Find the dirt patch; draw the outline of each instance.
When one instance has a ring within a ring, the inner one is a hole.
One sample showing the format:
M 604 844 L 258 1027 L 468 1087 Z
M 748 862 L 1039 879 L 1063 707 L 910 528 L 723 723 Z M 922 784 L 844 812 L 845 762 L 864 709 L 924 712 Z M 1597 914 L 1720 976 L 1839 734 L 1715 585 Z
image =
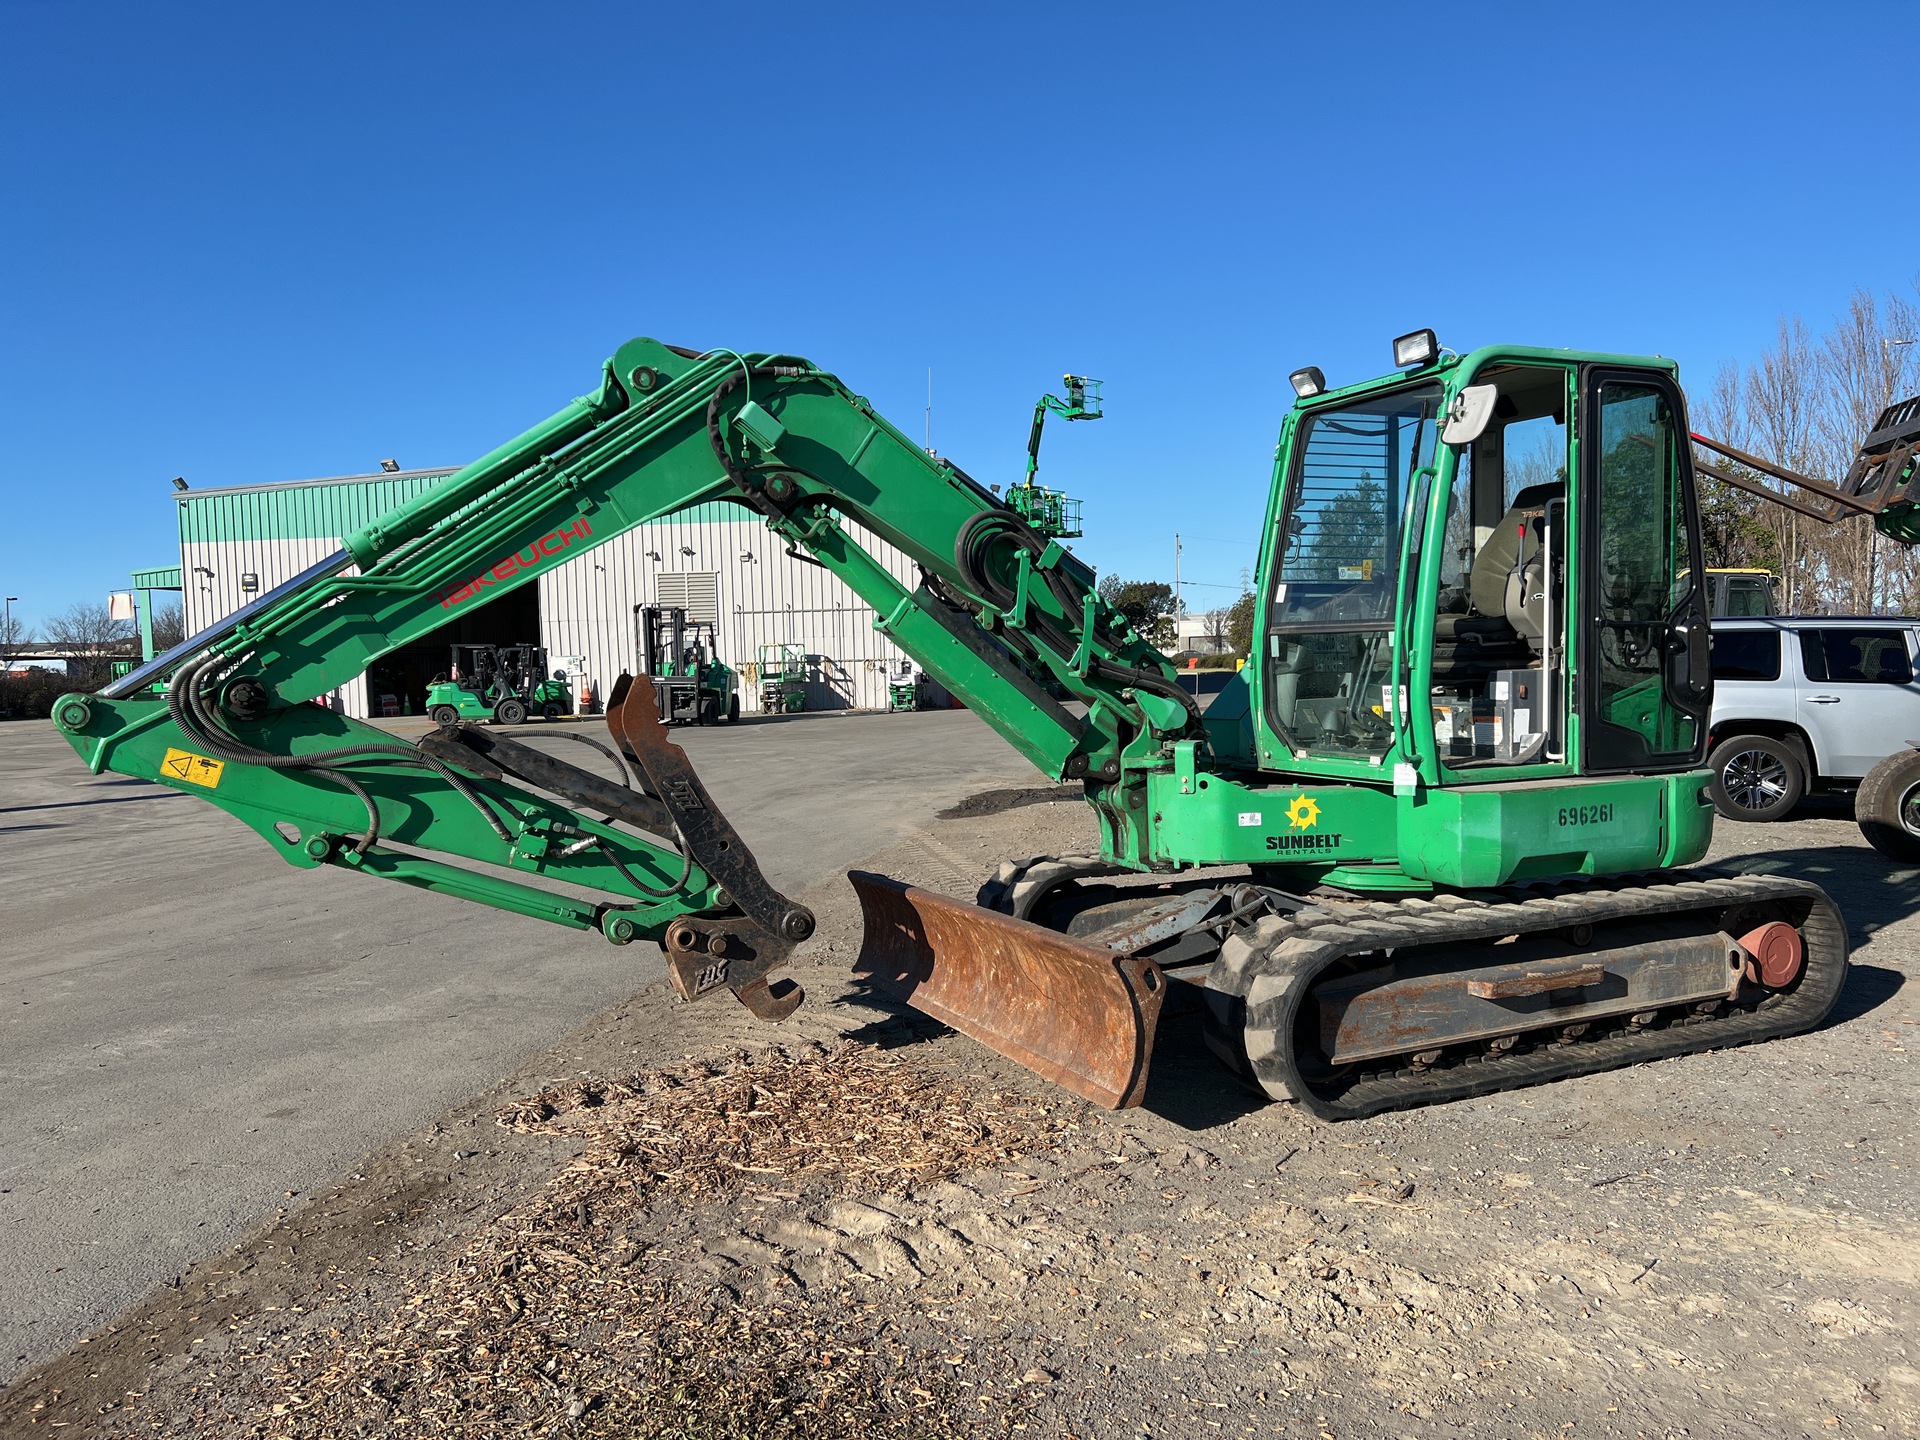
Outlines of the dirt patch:
M 1002 789 L 980 792 L 936 813 L 936 818 L 943 820 L 977 819 L 999 814 L 1021 807 L 1065 801 L 1081 801 L 1084 797 L 1084 787 L 1078 783 L 1070 785 Z
M 715 1204 L 778 1207 L 937 1181 L 1051 1145 L 1065 1123 L 1035 1098 L 991 1095 L 938 1079 L 865 1046 L 728 1056 L 715 1062 L 553 1087 L 503 1108 L 500 1122 L 517 1131 L 574 1141 L 578 1152 L 523 1202 L 483 1225 L 457 1253 L 380 1275 L 336 1274 L 328 1294 L 233 1327 L 230 1345 L 183 1384 L 161 1383 L 128 1400 L 101 1428 L 104 1434 L 182 1435 L 535 1434 L 553 1430 L 623 1436 L 933 1436 L 958 1398 L 941 1365 L 884 1337 L 852 1291 L 804 1287 L 776 1260 L 734 1264 L 723 1280 L 712 1275 L 701 1236 L 716 1231 Z
M 1120 1115 L 1091 1110 L 940 1026 L 876 1000 L 848 982 L 859 909 L 844 883 L 808 893 L 820 930 L 793 965 L 811 997 L 786 1025 L 760 1027 L 724 1000 L 683 1007 L 651 989 L 575 1034 L 513 1082 L 402 1141 L 241 1251 L 212 1261 L 120 1327 L 0 1397 L 0 1432 L 78 1435 L 1071 1435 L 1701 1437 L 1920 1433 L 1916 1221 L 1913 1041 L 1920 877 L 1885 866 L 1845 826 L 1730 827 L 1729 861 L 1827 883 L 1853 923 L 1857 968 L 1834 1022 L 1812 1035 L 1332 1127 L 1250 1099 L 1206 1057 L 1192 995 L 1176 984 L 1164 1010 L 1146 1106 Z M 1001 856 L 1089 848 L 1085 807 L 1032 805 L 930 828 L 871 867 L 963 896 Z
M 583 1152 L 542 1200 L 547 1207 L 616 1203 L 625 1210 L 656 1193 L 716 1200 L 742 1190 L 778 1198 L 799 1198 L 779 1185 L 871 1192 L 929 1183 L 1007 1160 L 1041 1143 L 1058 1122 L 1030 1097 L 987 1096 L 932 1076 L 870 1047 L 844 1045 L 755 1058 L 743 1051 L 733 1063 L 636 1074 L 621 1080 L 577 1082 L 516 1102 L 501 1111 L 501 1122 L 518 1131 L 580 1138 Z

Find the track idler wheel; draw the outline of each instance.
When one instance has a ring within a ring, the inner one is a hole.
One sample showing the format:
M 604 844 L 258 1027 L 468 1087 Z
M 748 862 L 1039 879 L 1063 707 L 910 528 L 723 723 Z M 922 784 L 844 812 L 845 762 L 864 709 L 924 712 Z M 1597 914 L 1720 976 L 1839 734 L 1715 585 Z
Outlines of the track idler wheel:
M 1783 990 L 1793 983 L 1803 967 L 1805 950 L 1801 935 L 1795 927 L 1785 921 L 1774 921 L 1759 926 L 1740 937 L 1737 943 L 1747 955 L 1743 973 L 1748 980 L 1774 990 Z

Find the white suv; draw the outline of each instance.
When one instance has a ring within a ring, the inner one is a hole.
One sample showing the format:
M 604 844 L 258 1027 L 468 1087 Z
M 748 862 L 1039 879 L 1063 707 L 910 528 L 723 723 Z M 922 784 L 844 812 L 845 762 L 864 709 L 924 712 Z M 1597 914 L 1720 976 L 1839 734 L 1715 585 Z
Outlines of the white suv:
M 1710 736 L 1711 797 L 1722 816 L 1749 821 L 1783 819 L 1809 789 L 1853 789 L 1880 760 L 1920 740 L 1920 685 L 1915 682 L 1916 656 L 1920 656 L 1920 621 L 1903 617 L 1759 617 L 1714 620 L 1711 625 L 1714 692 Z

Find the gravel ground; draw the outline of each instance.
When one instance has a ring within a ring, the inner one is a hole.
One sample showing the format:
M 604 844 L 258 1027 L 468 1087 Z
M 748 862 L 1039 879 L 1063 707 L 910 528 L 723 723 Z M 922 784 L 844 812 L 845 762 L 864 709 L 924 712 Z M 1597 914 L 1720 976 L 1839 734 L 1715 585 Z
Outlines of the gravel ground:
M 866 996 L 847 981 L 859 914 L 844 881 L 808 892 L 822 929 L 795 961 L 810 1002 L 783 1027 L 762 1027 L 724 998 L 681 1007 L 650 986 L 493 1089 L 366 1160 L 56 1362 L 0 1393 L 0 1431 L 77 1435 L 844 1435 L 1753 1436 L 1920 1433 L 1912 1072 L 1917 875 L 1867 850 L 1840 804 L 1770 827 L 1722 825 L 1714 857 L 1733 868 L 1802 875 L 1829 886 L 1851 923 L 1856 968 L 1832 1022 L 1812 1035 L 1334 1127 L 1249 1099 L 1203 1056 L 1192 1004 L 1170 999 L 1146 1106 L 1116 1115 L 1087 1108 L 944 1028 Z M 1002 855 L 1085 848 L 1088 814 L 1037 790 L 1011 810 L 976 803 L 913 834 L 867 867 L 964 896 Z

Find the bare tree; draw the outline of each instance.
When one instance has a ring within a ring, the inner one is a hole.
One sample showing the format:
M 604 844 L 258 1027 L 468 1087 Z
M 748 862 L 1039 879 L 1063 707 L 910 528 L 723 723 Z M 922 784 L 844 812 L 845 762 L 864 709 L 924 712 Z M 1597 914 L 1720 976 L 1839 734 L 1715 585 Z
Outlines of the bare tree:
M 171 602 L 154 607 L 150 620 L 153 642 L 157 652 L 169 650 L 186 639 L 182 606 L 179 602 Z
M 1822 341 L 1824 371 L 1829 393 L 1821 415 L 1821 446 L 1826 473 L 1837 477 L 1846 471 L 1860 441 L 1888 405 L 1912 392 L 1920 366 L 1913 341 L 1920 317 L 1913 305 L 1897 295 L 1882 303 L 1870 291 L 1855 289 L 1847 312 Z M 1903 604 L 1911 575 L 1908 553 L 1899 548 L 1886 556 L 1895 575 L 1886 578 L 1879 573 L 1883 547 L 1869 517 L 1858 517 L 1837 526 L 1824 547 L 1833 586 L 1847 593 L 1850 609 L 1868 614 L 1880 609 L 1883 589 L 1898 588 Z M 1897 579 L 1896 587 L 1882 587 L 1883 578 Z
M 133 629 L 131 622 L 112 620 L 106 605 L 78 602 L 46 623 L 46 640 L 75 656 L 69 663 L 70 676 L 81 686 L 98 684 L 107 667 L 107 658 L 127 652 Z
M 1920 388 L 1920 342 L 1920 316 L 1920 306 L 1903 296 L 1878 297 L 1863 289 L 1851 295 L 1847 311 L 1825 334 L 1815 339 L 1799 319 L 1782 319 L 1775 340 L 1743 374 L 1726 367 L 1692 406 L 1704 431 L 1803 472 L 1838 481 L 1850 466 L 1859 443 L 1885 407 Z M 1830 527 L 1804 521 L 1775 506 L 1757 507 L 1714 480 L 1714 470 L 1738 469 L 1723 461 L 1702 472 L 1702 527 L 1711 564 L 1752 564 L 1780 570 L 1789 610 L 1873 612 L 1911 608 L 1920 597 L 1920 557 L 1880 539 L 1866 516 Z M 1758 477 L 1774 490 L 1788 488 Z
M 1224 653 L 1230 649 L 1230 636 L 1232 616 L 1230 608 L 1219 608 L 1206 612 L 1203 618 L 1204 632 L 1213 653 Z
M 1759 480 L 1729 460 L 1717 459 L 1698 471 L 1703 551 L 1707 566 L 1780 570 L 1781 547 L 1769 506 L 1757 506 L 1751 496 L 1716 478 L 1718 474 L 1736 472 Z M 1692 421 L 1704 432 L 1738 448 L 1751 448 L 1743 396 L 1743 375 L 1738 365 L 1723 364 L 1710 387 L 1689 401 Z
M 35 640 L 35 633 L 22 616 L 9 614 L 0 610 L 0 656 L 10 657 L 17 648 Z
M 1815 469 L 1820 391 L 1820 354 L 1801 319 L 1789 320 L 1781 318 L 1775 342 L 1748 371 L 1743 388 L 1748 428 L 1762 455 L 1775 462 L 1804 473 Z M 1807 560 L 1800 543 L 1798 516 L 1775 506 L 1767 517 L 1780 543 L 1788 611 L 1801 608 L 1800 598 L 1808 589 Z

